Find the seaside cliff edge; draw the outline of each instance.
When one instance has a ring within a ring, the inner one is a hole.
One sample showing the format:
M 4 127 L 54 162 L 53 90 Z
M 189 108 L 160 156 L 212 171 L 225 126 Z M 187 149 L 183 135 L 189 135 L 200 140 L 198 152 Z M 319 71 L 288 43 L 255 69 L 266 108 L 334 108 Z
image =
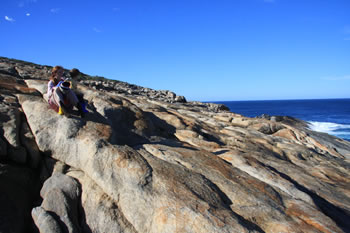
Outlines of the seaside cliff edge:
M 44 97 L 52 67 L 0 57 L 0 206 L 0 232 L 212 232 L 350 232 L 350 142 L 322 133 L 311 131 L 306 122 L 288 117 L 250 118 L 230 112 L 225 106 L 207 103 L 190 102 L 170 91 L 158 91 L 118 81 L 83 74 L 77 88 L 83 94 L 88 112 L 83 119 L 73 114 L 69 117 L 60 115 L 51 109 Z

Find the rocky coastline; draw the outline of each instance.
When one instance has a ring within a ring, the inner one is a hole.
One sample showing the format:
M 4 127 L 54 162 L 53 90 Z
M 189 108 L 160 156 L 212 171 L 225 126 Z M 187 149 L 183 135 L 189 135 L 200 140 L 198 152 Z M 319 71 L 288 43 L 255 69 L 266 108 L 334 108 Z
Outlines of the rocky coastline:
M 51 110 L 43 97 L 46 90 L 51 67 L 18 60 L 0 57 L 0 206 L 0 232 L 12 233 L 23 232 L 140 232 L 350 232 L 350 142 L 322 133 L 311 131 L 304 121 L 284 116 L 263 116 L 259 118 L 250 118 L 230 112 L 226 106 L 208 103 L 192 102 L 170 91 L 159 91 L 127 83 L 84 74 L 78 86 L 86 101 L 88 113 L 85 118 L 62 116 Z

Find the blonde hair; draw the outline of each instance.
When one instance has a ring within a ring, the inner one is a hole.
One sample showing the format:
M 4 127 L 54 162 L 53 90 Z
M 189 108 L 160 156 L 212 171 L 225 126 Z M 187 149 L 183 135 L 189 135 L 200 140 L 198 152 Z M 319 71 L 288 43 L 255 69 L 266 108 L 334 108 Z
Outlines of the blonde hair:
M 51 73 L 50 80 L 54 82 L 55 85 L 57 85 L 59 80 L 56 79 L 57 74 L 59 70 L 64 70 L 62 66 L 55 66 L 54 68 L 53 66 Z

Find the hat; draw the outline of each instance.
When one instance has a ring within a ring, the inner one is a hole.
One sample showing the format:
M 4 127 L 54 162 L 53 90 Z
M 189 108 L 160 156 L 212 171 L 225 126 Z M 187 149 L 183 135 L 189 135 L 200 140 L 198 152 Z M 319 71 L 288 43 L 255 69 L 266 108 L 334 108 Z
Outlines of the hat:
M 62 82 L 59 87 L 62 92 L 64 93 L 70 89 L 70 83 L 68 82 Z

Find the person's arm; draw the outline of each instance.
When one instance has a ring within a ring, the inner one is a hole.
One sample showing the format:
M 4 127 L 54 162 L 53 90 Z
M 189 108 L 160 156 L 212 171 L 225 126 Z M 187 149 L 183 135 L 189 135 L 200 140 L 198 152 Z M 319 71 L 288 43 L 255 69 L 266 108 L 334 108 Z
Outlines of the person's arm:
M 71 84 L 71 88 L 72 90 L 76 90 L 77 88 L 77 81 L 74 79 L 73 78 L 70 82 Z

